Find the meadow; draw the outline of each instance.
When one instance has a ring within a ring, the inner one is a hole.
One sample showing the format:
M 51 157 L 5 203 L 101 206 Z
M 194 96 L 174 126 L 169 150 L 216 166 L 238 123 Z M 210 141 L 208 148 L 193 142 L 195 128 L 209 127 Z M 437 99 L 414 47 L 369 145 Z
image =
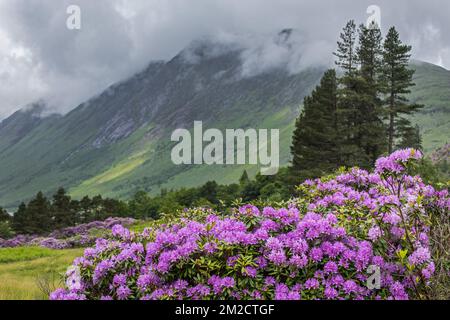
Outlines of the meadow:
M 49 293 L 59 287 L 63 286 L 62 280 L 63 275 L 76 258 L 83 255 L 84 248 L 70 249 L 53 249 L 36 246 L 24 246 L 26 247 L 4 248 L 0 248 L 0 300 L 48 300 Z M 152 222 L 139 221 L 130 227 L 130 231 L 141 232 L 147 227 L 152 225 Z
M 0 249 L 0 300 L 48 300 L 48 292 L 62 285 L 62 275 L 72 263 L 74 259 L 82 254 L 85 249 L 76 249 L 56 250 L 38 247 L 20 247 L 16 248 L 6 248 Z

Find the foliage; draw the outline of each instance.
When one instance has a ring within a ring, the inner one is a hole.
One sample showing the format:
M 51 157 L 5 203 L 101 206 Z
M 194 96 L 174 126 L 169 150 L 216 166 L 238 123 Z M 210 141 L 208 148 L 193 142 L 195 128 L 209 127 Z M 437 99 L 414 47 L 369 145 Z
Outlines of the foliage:
M 329 70 L 324 75 L 319 86 L 315 89 L 311 95 L 305 98 L 304 103 L 304 108 L 300 116 L 297 120 L 292 142 L 291 151 L 293 157 L 292 164 L 292 168 L 293 174 L 303 179 L 321 176 L 323 174 L 335 171 L 340 165 L 338 138 L 337 117 L 337 79 L 335 70 Z
M 429 296 L 427 286 L 433 283 L 435 264 L 431 257 L 429 237 L 432 217 L 441 216 L 448 220 L 450 201 L 447 191 L 438 192 L 421 181 L 420 177 L 406 174 L 421 156 L 420 152 L 410 149 L 399 151 L 388 157 L 378 159 L 374 174 L 357 168 L 339 175 L 305 182 L 298 190 L 304 195 L 284 208 L 266 207 L 262 210 L 248 204 L 231 213 L 219 213 L 211 209 L 199 209 L 187 210 L 182 218 L 171 218 L 163 224 L 136 234 L 120 226 L 113 227 L 113 240 L 98 239 L 95 247 L 86 250 L 84 256 L 75 260 L 74 265 L 80 268 L 80 275 L 72 270 L 67 275 L 71 287 L 57 290 L 51 294 L 51 299 L 315 299 L 394 299 L 423 298 Z M 379 267 L 381 271 L 380 288 L 371 289 L 367 286 L 369 266 Z
M 394 26 L 389 29 L 384 44 L 382 66 L 380 79 L 382 91 L 385 95 L 386 114 L 389 122 L 388 126 L 389 152 L 394 151 L 394 146 L 395 138 L 400 127 L 404 132 L 406 128 L 410 127 L 410 121 L 403 116 L 412 114 L 423 106 L 415 104 L 409 104 L 406 94 L 411 93 L 410 88 L 415 85 L 412 81 L 415 70 L 409 69 L 408 65 L 410 57 L 411 46 L 405 45 L 400 41 L 399 34 Z M 407 129 L 406 134 L 410 134 Z
M 8 212 L 1 207 L 0 208 L 0 222 L 6 222 L 11 220 L 11 217 Z
M 59 188 L 57 192 L 53 195 L 52 201 L 48 201 L 41 191 L 28 204 L 22 203 L 12 218 L 12 227 L 17 234 L 34 235 L 45 235 L 54 230 L 76 225 L 82 223 L 87 223 L 98 220 L 104 220 L 113 215 L 120 216 L 125 215 L 128 210 L 126 204 L 121 201 L 113 199 L 104 199 L 100 196 L 96 196 L 91 199 L 85 196 L 81 201 L 73 200 L 68 196 L 63 188 Z
M 12 237 L 14 234 L 14 233 L 10 225 L 9 221 L 0 221 L 0 243 L 2 238 L 4 239 L 8 239 Z
M 53 249 L 62 249 L 82 247 L 86 247 L 93 244 L 98 237 L 104 237 L 108 235 L 108 231 L 112 229 L 116 225 L 129 226 L 135 223 L 136 220 L 129 218 L 109 218 L 103 221 L 96 221 L 63 229 L 55 230 L 46 237 L 42 237 L 29 235 L 18 235 L 13 238 L 6 240 L 0 239 L 0 248 L 11 248 L 27 246 L 35 246 Z
M 48 299 L 48 294 L 46 295 L 41 289 L 44 281 L 54 279 L 53 283 L 49 282 L 46 286 L 54 289 L 62 285 L 61 279 L 61 275 L 66 271 L 68 266 L 74 258 L 82 254 L 82 249 L 54 250 L 36 247 L 20 247 L 22 248 L 4 249 L 0 249 L 0 256 L 4 262 L 0 262 L 0 300 L 15 300 Z
M 357 29 L 352 19 L 345 26 L 337 44 L 338 48 L 334 54 L 337 58 L 336 64 L 342 69 L 343 73 L 338 79 L 334 70 L 328 70 L 315 90 L 304 101 L 304 108 L 296 122 L 291 149 L 292 157 L 292 172 L 301 178 L 318 177 L 326 173 L 331 173 L 341 166 L 370 168 L 377 158 L 389 150 L 414 147 L 418 149 L 422 147 L 420 132 L 405 115 L 411 115 L 422 106 L 415 104 L 409 104 L 406 94 L 410 93 L 414 71 L 408 68 L 411 47 L 403 45 L 395 28 L 391 28 L 384 42 L 382 38 L 381 31 L 377 25 L 368 26 L 362 25 Z

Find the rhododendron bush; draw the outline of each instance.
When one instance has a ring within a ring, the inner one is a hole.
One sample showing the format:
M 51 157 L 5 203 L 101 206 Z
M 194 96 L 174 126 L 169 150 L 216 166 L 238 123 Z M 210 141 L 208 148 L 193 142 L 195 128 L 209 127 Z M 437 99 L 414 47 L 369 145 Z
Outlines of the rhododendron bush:
M 113 240 L 98 239 L 95 246 L 86 250 L 83 257 L 77 259 L 67 277 L 67 288 L 57 290 L 51 294 L 51 299 L 328 299 L 395 299 L 422 298 L 426 296 L 426 285 L 432 280 L 435 267 L 430 251 L 429 235 L 432 215 L 448 215 L 450 203 L 447 191 L 438 192 L 421 181 L 420 177 L 409 176 L 407 172 L 421 156 L 420 152 L 411 149 L 398 151 L 389 157 L 378 159 L 374 173 L 358 169 L 352 169 L 340 175 L 306 182 L 298 188 L 302 196 L 290 202 L 283 208 L 244 206 L 228 214 L 218 213 L 208 209 L 190 209 L 176 222 L 145 230 L 142 234 L 134 234 L 118 224 L 113 229 Z M 377 276 L 379 270 L 379 281 L 372 277 Z
M 84 247 L 92 246 L 97 238 L 96 233 L 102 232 L 106 235 L 115 225 L 129 226 L 137 222 L 132 218 L 110 217 L 103 221 L 95 221 L 54 231 L 46 237 L 29 235 L 18 235 L 11 239 L 6 240 L 0 239 L 0 248 L 9 248 L 27 246 L 38 246 L 51 249 L 62 249 Z

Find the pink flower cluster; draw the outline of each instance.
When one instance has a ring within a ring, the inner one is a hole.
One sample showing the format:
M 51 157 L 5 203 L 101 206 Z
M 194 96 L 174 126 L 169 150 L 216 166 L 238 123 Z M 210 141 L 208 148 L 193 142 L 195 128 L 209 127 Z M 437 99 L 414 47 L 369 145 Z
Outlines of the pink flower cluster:
M 86 250 L 84 255 L 73 263 L 81 269 L 81 287 L 58 289 L 49 297 L 56 300 L 71 299 L 263 299 L 293 300 L 302 299 L 407 299 L 424 288 L 433 275 L 434 267 L 429 247 L 427 219 L 417 219 L 433 214 L 449 214 L 450 200 L 447 191 L 438 192 L 423 183 L 420 178 L 404 175 L 394 178 L 357 169 L 352 170 L 333 179 L 306 181 L 299 189 L 304 195 L 285 208 L 244 206 L 231 215 L 223 215 L 200 210 L 198 219 L 181 219 L 178 223 L 162 226 L 156 230 L 147 230 L 142 234 L 134 234 L 120 226 L 113 227 L 114 240 L 99 239 L 94 247 Z M 380 271 L 379 287 L 369 286 L 373 268 Z M 402 152 L 392 157 L 397 164 L 410 161 Z M 418 154 L 408 151 L 409 155 L 414 158 Z M 381 167 L 389 171 L 386 161 Z

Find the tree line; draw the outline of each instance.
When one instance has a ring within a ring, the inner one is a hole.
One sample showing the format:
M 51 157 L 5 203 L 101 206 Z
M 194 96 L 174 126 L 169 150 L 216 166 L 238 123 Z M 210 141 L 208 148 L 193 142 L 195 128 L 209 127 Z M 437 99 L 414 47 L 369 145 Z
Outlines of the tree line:
M 15 234 L 45 235 L 55 230 L 84 223 L 105 219 L 109 217 L 131 217 L 144 220 L 151 219 L 158 219 L 161 213 L 174 213 L 187 207 L 208 207 L 218 209 L 223 209 L 232 205 L 236 201 L 249 202 L 261 198 L 277 201 L 288 199 L 292 193 L 290 188 L 286 185 L 285 180 L 288 174 L 287 168 L 282 168 L 277 176 L 264 176 L 259 174 L 252 181 L 245 169 L 238 183 L 227 185 L 220 185 L 214 181 L 210 181 L 201 186 L 176 190 L 162 189 L 158 195 L 152 196 L 144 191 L 140 191 L 127 201 L 108 198 L 104 198 L 100 195 L 91 198 L 87 196 L 79 200 L 72 199 L 66 192 L 64 188 L 60 188 L 49 200 L 42 192 L 38 192 L 36 196 L 27 203 L 22 202 L 12 216 L 0 207 L 0 238 L 8 238 Z
M 109 217 L 126 216 L 126 205 L 123 201 L 108 198 L 104 199 L 99 195 L 92 198 L 86 197 L 80 200 L 74 200 L 67 194 L 64 188 L 60 188 L 49 200 L 42 192 L 38 192 L 36 196 L 27 203 L 22 202 L 16 211 L 11 217 L 4 209 L 0 208 L 0 237 L 13 234 L 24 234 L 41 235 L 49 233 L 54 230 L 61 229 L 66 227 L 98 220 L 104 220 Z

